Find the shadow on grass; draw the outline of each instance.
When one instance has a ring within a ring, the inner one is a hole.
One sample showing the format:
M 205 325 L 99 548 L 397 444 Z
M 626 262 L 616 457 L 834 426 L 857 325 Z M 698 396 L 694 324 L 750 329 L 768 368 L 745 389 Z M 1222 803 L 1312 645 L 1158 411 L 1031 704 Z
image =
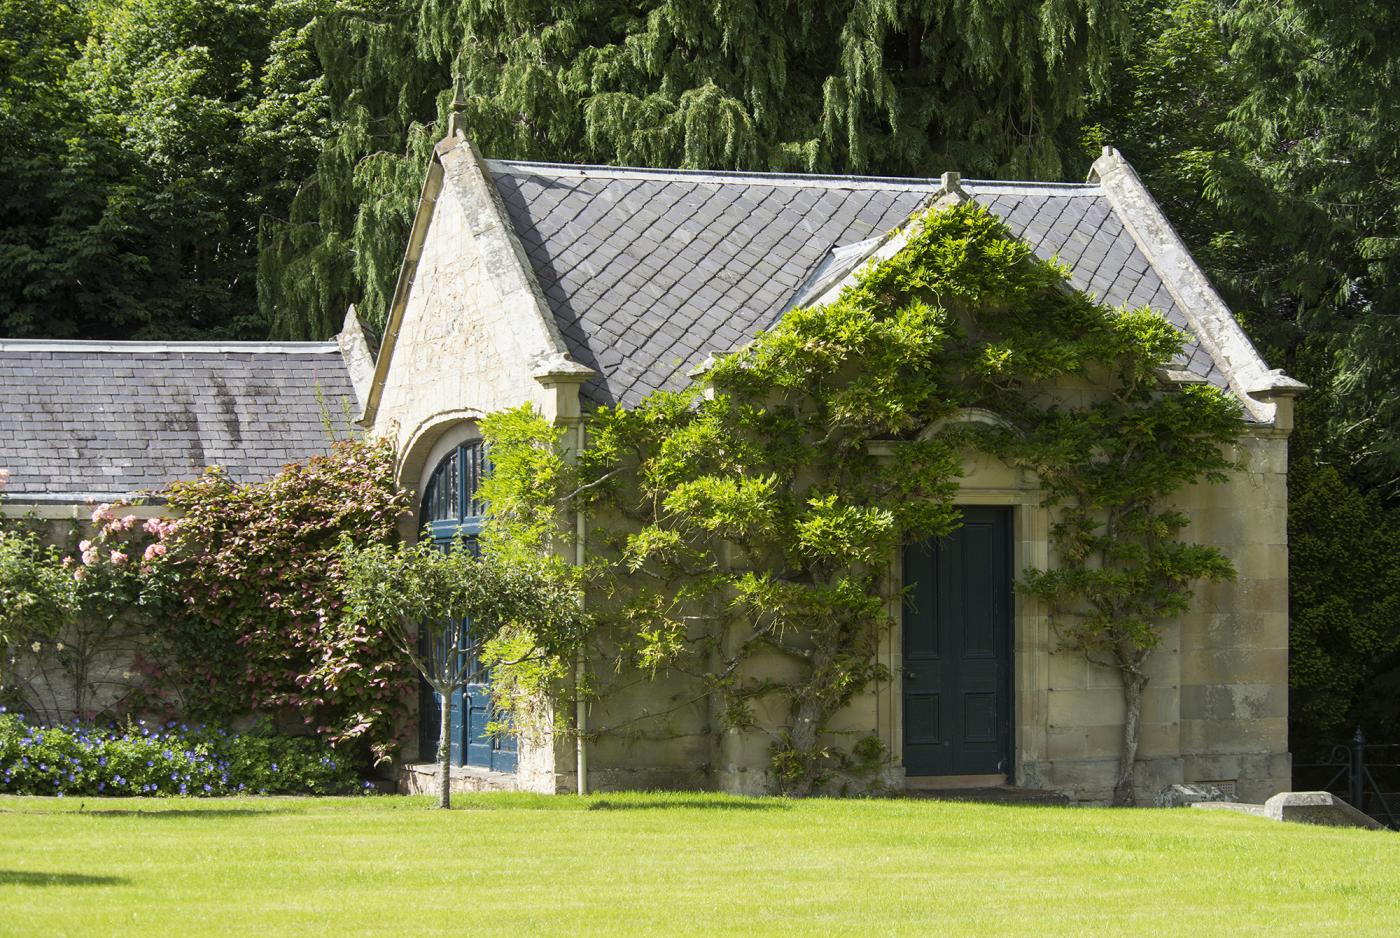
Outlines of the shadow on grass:
M 183 808 L 166 810 L 158 809 L 139 810 L 135 809 L 83 809 L 71 813 L 86 817 L 133 817 L 171 819 L 180 818 L 207 818 L 265 816 L 293 813 L 285 810 L 267 810 L 240 808 L 228 809 L 216 809 Z
M 651 810 L 692 809 L 726 811 L 786 811 L 792 809 L 788 803 L 774 800 L 741 800 L 679 797 L 654 800 L 636 800 L 612 801 L 605 799 L 590 801 L 586 810 Z
M 48 886 L 86 886 L 123 885 L 129 882 L 123 877 L 55 872 L 20 871 L 0 869 L 0 886 L 14 885 L 43 887 Z

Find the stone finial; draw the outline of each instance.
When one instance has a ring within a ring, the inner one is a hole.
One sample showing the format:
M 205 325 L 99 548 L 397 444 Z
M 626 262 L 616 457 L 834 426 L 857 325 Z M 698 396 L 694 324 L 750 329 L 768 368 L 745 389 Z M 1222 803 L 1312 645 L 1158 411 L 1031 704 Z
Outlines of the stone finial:
M 951 192 L 960 188 L 961 173 L 957 171 L 942 172 L 940 179 L 942 188 L 946 192 Z
M 454 82 L 454 95 L 450 107 L 447 131 L 449 137 L 465 137 L 465 129 L 463 125 L 463 113 L 467 104 L 462 80 L 458 77 Z

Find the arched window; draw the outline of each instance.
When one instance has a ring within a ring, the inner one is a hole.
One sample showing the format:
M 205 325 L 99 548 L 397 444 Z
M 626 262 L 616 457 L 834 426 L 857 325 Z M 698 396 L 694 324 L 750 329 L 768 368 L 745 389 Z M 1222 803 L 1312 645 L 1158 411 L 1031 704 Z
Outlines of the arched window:
M 454 447 L 438 464 L 425 487 L 421 505 L 420 521 L 440 550 L 452 549 L 459 535 L 466 536 L 465 549 L 474 552 L 487 510 L 478 490 L 490 464 L 482 440 L 473 440 Z M 488 673 L 473 661 L 478 651 L 469 641 L 459 652 L 472 661 L 470 681 L 447 701 L 451 711 L 451 760 L 454 765 L 469 765 L 497 771 L 514 771 L 517 763 L 517 745 L 514 735 L 488 733 L 487 728 L 492 722 L 507 723 L 508 715 L 496 712 L 491 701 Z M 442 702 L 426 682 L 420 684 L 420 754 L 429 759 L 437 748 Z M 426 643 L 432 633 L 424 629 L 419 640 Z M 470 634 L 470 626 L 462 634 L 464 641 Z
M 489 466 L 482 440 L 475 440 L 458 445 L 440 461 L 425 488 L 421 512 L 422 524 L 429 529 L 434 542 L 443 543 L 451 541 L 459 534 L 474 536 L 480 533 L 486 510 L 478 494 L 481 482 Z

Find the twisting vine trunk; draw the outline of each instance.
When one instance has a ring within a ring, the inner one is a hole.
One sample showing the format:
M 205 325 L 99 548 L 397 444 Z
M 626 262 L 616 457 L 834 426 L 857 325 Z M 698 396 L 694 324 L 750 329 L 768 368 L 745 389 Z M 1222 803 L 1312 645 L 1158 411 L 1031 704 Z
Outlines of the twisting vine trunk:
M 819 733 L 827 718 L 823 707 L 814 694 L 803 698 L 794 709 L 793 724 L 789 736 L 792 753 L 795 759 L 795 777 L 789 781 L 784 780 L 782 787 L 789 790 L 784 793 L 803 795 L 812 794 L 818 781 L 818 761 L 816 751 Z
M 1119 671 L 1123 687 L 1126 710 L 1123 728 L 1122 753 L 1119 774 L 1114 790 L 1113 803 L 1120 806 L 1131 806 L 1135 800 L 1133 773 L 1140 740 L 1143 691 L 1149 679 L 1139 666 L 1140 660 L 1119 663 Z

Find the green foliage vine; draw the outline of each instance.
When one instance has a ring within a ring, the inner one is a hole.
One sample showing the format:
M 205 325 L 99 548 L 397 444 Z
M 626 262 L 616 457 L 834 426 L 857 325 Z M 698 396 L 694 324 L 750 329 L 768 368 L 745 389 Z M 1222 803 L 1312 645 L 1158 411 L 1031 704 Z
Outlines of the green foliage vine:
M 338 745 L 362 745 L 364 754 L 377 763 L 392 759 L 408 726 L 408 705 L 414 685 L 410 668 L 389 637 L 346 614 L 340 546 L 343 534 L 359 547 L 396 540 L 396 522 L 409 503 L 395 483 L 393 446 L 385 440 L 342 440 L 325 455 L 287 466 L 266 483 L 238 484 L 216 469 L 194 481 L 173 484 L 165 494 L 178 520 L 164 539 L 166 551 L 158 560 L 172 572 L 183 613 L 157 636 L 163 686 L 175 694 L 179 712 L 220 722 L 248 712 L 297 713 L 308 728 Z
M 1046 601 L 1064 644 L 1120 671 L 1130 712 L 1139 705 L 1144 665 L 1166 621 L 1186 608 L 1196 581 L 1230 578 L 1234 568 L 1217 549 L 1182 539 L 1187 520 L 1167 499 L 1191 482 L 1224 480 L 1242 420 L 1237 402 L 1212 386 L 1173 386 L 1158 376 L 1180 350 L 1183 335 L 1151 310 L 1109 309 L 1066 287 L 1064 270 L 1039 260 L 984 209 L 965 202 L 910 221 L 906 244 L 888 260 L 872 264 L 832 304 L 795 310 L 743 349 L 718 358 L 692 389 L 654 394 L 634 409 L 601 408 L 590 417 L 588 448 L 572 462 L 557 452 L 558 433 L 526 410 L 499 415 L 484 427 L 499 466 L 547 460 L 549 481 L 515 470 L 493 478 L 493 505 L 511 506 L 492 519 L 504 534 L 539 525 L 543 512 L 580 511 L 589 519 L 587 583 L 594 616 L 594 652 L 609 652 L 629 674 L 689 676 L 695 695 L 677 706 L 706 701 L 728 725 L 770 734 L 774 784 L 783 793 L 810 794 L 880 760 L 879 743 L 868 737 L 847 745 L 832 730 L 832 718 L 875 682 L 891 677 L 874 655 L 898 592 L 889 564 L 899 545 L 948 534 L 960 523 L 956 503 L 963 456 L 980 451 L 1036 473 L 1052 513 L 1053 569 L 1025 571 L 1021 587 Z M 1137 723 L 1129 716 L 1118 795 L 1130 798 Z M 991 410 L 1006 422 L 998 427 L 953 420 L 964 407 Z M 758 717 L 776 705 L 788 716 L 775 728 Z

